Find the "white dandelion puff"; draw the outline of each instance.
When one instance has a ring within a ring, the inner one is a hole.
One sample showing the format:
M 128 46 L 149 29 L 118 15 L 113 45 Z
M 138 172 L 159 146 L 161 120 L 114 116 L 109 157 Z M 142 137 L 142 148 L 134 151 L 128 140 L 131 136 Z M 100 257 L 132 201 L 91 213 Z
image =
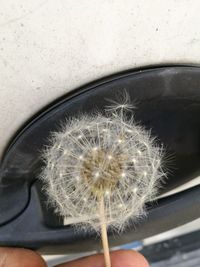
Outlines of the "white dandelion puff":
M 80 225 L 86 229 L 94 228 L 97 232 L 101 232 L 106 240 L 105 231 L 108 226 L 114 229 L 123 229 L 127 222 L 131 219 L 135 220 L 145 213 L 145 203 L 155 198 L 161 178 L 165 175 L 161 166 L 163 154 L 162 149 L 156 145 L 155 141 L 145 129 L 137 125 L 132 118 L 128 120 L 124 114 L 124 107 L 129 109 L 131 105 L 127 104 L 127 100 L 119 106 L 109 108 L 105 116 L 100 114 L 93 116 L 81 116 L 77 119 L 73 119 L 64 126 L 60 132 L 54 133 L 52 140 L 52 145 L 44 152 L 45 165 L 41 177 L 45 184 L 45 188 L 51 202 L 62 216 L 74 219 L 74 221 L 80 221 Z M 104 248 L 105 250 L 106 243 L 104 241 Z M 108 262 L 106 266 L 110 266 Z
M 133 121 L 127 121 L 121 122 L 121 118 L 117 117 L 105 117 L 99 114 L 97 117 L 87 116 L 80 117 L 78 121 L 73 122 L 73 120 L 61 131 L 54 135 L 52 142 L 54 145 L 50 146 L 45 152 L 45 157 L 46 165 L 42 174 L 42 178 L 46 185 L 46 190 L 49 196 L 50 192 L 50 201 L 56 206 L 57 202 L 62 203 L 62 207 L 59 211 L 62 216 L 67 217 L 76 218 L 86 217 L 89 219 L 80 224 L 91 226 L 98 231 L 100 227 L 99 222 L 97 219 L 99 211 L 98 200 L 103 196 L 105 192 L 110 191 L 109 199 L 105 199 L 105 209 L 107 226 L 113 226 L 120 229 L 132 215 L 135 219 L 141 215 L 141 209 L 143 205 L 142 197 L 145 196 L 145 201 L 150 201 L 155 197 L 160 180 L 164 175 L 161 164 L 162 160 L 162 150 L 156 145 L 154 141 L 142 127 L 135 125 Z M 104 133 L 105 126 L 113 138 L 109 138 Z M 137 187 L 138 195 L 132 193 Z M 59 150 L 57 144 L 57 142 L 61 142 Z M 87 200 L 87 205 L 83 206 L 86 198 Z M 123 202 L 123 208 L 119 208 Z M 85 126 L 90 126 L 90 130 Z M 134 203 L 137 203 L 137 209 Z

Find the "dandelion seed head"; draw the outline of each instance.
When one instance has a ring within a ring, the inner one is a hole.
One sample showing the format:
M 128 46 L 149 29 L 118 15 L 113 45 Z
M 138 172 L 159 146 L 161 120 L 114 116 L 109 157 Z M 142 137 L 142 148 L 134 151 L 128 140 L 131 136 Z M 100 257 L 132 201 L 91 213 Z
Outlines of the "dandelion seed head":
M 77 119 L 73 119 L 63 126 L 61 131 L 52 136 L 52 145 L 44 152 L 45 166 L 42 173 L 41 178 L 45 184 L 46 191 L 49 196 L 50 203 L 54 205 L 60 215 L 79 221 L 81 226 L 92 228 L 99 232 L 100 227 L 99 218 L 99 199 L 103 196 L 105 205 L 106 221 L 107 225 L 116 229 L 122 229 L 130 219 L 137 220 L 138 217 L 145 213 L 145 203 L 153 199 L 156 195 L 161 178 L 165 175 L 163 171 L 162 164 L 163 152 L 161 148 L 156 145 L 155 139 L 150 136 L 149 132 L 136 124 L 131 118 L 129 121 L 123 113 L 113 113 L 113 109 L 105 116 L 98 114 L 94 116 L 81 116 Z M 120 106 L 115 109 L 120 111 Z

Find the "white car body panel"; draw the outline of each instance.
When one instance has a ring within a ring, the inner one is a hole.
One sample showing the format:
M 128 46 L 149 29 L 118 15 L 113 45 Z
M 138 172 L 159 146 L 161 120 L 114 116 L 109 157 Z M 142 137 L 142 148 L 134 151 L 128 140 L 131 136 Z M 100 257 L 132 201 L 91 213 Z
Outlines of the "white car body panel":
M 179 63 L 198 64 L 200 60 L 200 33 L 199 29 L 200 21 L 199 11 L 200 7 L 200 2 L 196 0 L 169 1 L 127 0 L 106 1 L 106 0 L 85 1 L 63 0 L 56 1 L 52 0 L 43 1 L 37 0 L 0 0 L 0 7 L 0 126 L 0 154 L 1 156 L 6 146 L 17 130 L 32 116 L 46 105 L 70 91 L 89 82 L 104 76 L 133 68 L 157 64 Z

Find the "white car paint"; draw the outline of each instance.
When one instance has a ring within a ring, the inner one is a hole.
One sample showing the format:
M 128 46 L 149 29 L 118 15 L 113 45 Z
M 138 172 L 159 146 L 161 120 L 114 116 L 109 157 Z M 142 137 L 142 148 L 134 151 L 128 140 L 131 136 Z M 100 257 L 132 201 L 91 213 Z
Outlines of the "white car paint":
M 178 63 L 185 63 L 198 64 L 200 60 L 200 33 L 199 29 L 200 21 L 199 11 L 200 7 L 200 0 L 170 0 L 166 1 L 156 0 L 152 1 L 146 0 L 97 0 L 93 1 L 87 0 L 82 1 L 66 0 L 48 0 L 44 1 L 38 0 L 0 0 L 0 126 L 0 154 L 1 156 L 7 144 L 19 128 L 32 116 L 47 104 L 77 87 L 101 77 L 127 69 L 155 64 Z

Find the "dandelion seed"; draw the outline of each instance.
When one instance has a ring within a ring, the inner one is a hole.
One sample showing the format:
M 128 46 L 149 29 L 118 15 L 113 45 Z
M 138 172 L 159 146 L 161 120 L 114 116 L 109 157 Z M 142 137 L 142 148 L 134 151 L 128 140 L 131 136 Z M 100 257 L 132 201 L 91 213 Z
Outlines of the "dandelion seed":
M 67 154 L 67 150 L 64 150 L 63 153 L 63 155 L 66 155 Z
M 121 175 L 122 179 L 123 178 L 127 175 L 126 174 L 124 171 Z
M 54 169 L 54 165 L 53 162 L 50 166 L 50 169 L 53 170 Z
M 141 202 L 144 203 L 146 198 L 146 196 L 144 195 L 142 196 L 141 197 Z
M 77 180 L 75 181 L 80 181 L 80 177 L 78 176 L 77 175 L 75 179 Z
M 159 159 L 157 159 L 156 162 L 159 166 L 161 164 L 161 160 Z
M 119 95 L 117 100 L 110 100 L 109 98 L 110 105 L 107 106 L 107 108 L 108 112 L 114 114 L 115 116 L 116 112 L 118 112 L 129 111 L 133 109 L 135 107 L 131 104 L 130 103 L 130 98 L 129 94 L 125 91 L 122 91 L 124 92 Z
M 145 177 L 147 176 L 147 172 L 145 170 L 143 173 L 144 178 Z
M 98 178 L 100 176 L 99 172 L 96 172 L 94 176 L 96 177 L 94 178 Z
M 108 190 L 105 191 L 105 196 L 109 197 L 108 196 L 110 195 L 110 191 Z
M 136 194 L 138 190 L 138 188 L 136 187 L 134 188 L 133 189 L 133 193 Z
M 137 162 L 138 161 L 134 158 L 133 157 L 132 161 L 135 165 Z

